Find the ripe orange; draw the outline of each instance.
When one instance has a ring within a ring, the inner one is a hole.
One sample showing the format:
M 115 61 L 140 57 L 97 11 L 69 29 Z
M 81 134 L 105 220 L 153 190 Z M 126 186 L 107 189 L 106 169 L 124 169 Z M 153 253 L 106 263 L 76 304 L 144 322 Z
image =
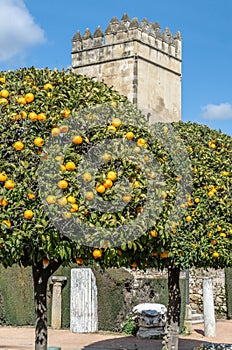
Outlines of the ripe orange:
M 4 76 L 2 77 L 0 77 L 0 81 L 1 83 L 5 83 L 6 81 L 6 77 Z
M 11 189 L 15 187 L 15 184 L 13 180 L 7 180 L 5 183 L 5 188 L 7 189 Z
M 65 109 L 62 113 L 62 115 L 64 118 L 68 118 L 71 112 L 69 109 Z
M 46 200 L 48 204 L 52 204 L 56 203 L 56 196 L 52 195 L 50 195 L 46 197 Z
M 4 173 L 0 173 L 0 182 L 5 182 L 7 179 L 7 175 Z
M 127 132 L 126 134 L 126 138 L 129 140 L 133 139 L 135 136 L 133 132 Z
M 200 201 L 200 199 L 199 198 L 195 198 L 195 203 L 199 203 Z
M 28 93 L 25 95 L 25 99 L 27 103 L 29 103 L 33 101 L 34 99 L 34 94 L 32 93 Z
M 67 162 L 65 166 L 66 168 L 66 170 L 71 171 L 75 170 L 76 168 L 76 167 L 75 163 L 70 161 L 71 162 Z
M 95 260 L 96 259 L 103 257 L 102 256 L 102 250 L 98 249 L 94 249 L 92 253 L 92 254 Z
M 61 165 L 60 168 L 61 171 L 66 171 L 66 167 L 63 165 Z
M 215 192 L 212 190 L 208 192 L 208 196 L 211 197 L 213 197 Z
M 64 206 L 67 205 L 68 201 L 67 201 L 66 197 L 62 197 L 60 198 L 59 198 L 57 202 L 60 206 Z
M 14 146 L 13 146 L 16 151 L 20 151 L 24 148 L 24 144 L 20 141 L 18 141 L 14 143 Z
M 87 191 L 85 196 L 87 200 L 93 200 L 94 198 L 94 193 L 92 191 L 88 191 L 88 193 Z
M 139 138 L 137 141 L 138 146 L 142 147 L 146 144 L 146 140 L 142 138 Z
M 111 125 L 107 127 L 107 130 L 112 132 L 116 132 L 116 130 L 117 130 L 115 126 Z
M 39 113 L 37 117 L 39 121 L 45 121 L 46 119 L 46 114 L 44 113 Z
M 188 216 L 184 219 L 188 222 L 192 220 L 192 217 L 190 216 Z
M 82 265 L 84 263 L 84 259 L 80 257 L 78 257 L 77 259 L 76 257 L 76 262 L 78 265 Z
M 60 129 L 56 127 L 54 128 L 53 128 L 51 132 L 53 137 L 54 135 L 56 137 L 60 135 Z
M 25 98 L 23 97 L 19 97 L 17 101 L 19 103 L 17 104 L 21 104 L 25 105 L 27 103 Z
M 68 219 L 70 219 L 72 216 L 73 215 L 69 212 L 65 212 L 62 214 L 63 218 Z
M 214 258 L 218 258 L 219 257 L 219 253 L 217 252 L 213 252 L 213 254 L 212 254 Z
M 44 90 L 50 90 L 48 89 L 52 90 L 53 88 L 52 84 L 48 83 L 44 85 Z
M 74 197 L 70 195 L 67 199 L 69 203 L 74 204 L 76 203 L 76 201 L 75 197 Z
M 154 251 L 152 255 L 152 256 L 157 257 L 158 256 L 158 252 L 156 251 Z
M 60 131 L 61 133 L 65 133 L 68 132 L 69 128 L 67 125 L 62 125 L 64 126 L 60 126 Z
M 70 212 L 74 212 L 78 211 L 78 205 L 74 203 L 74 204 L 71 205 Z
M 35 146 L 40 147 L 42 147 L 44 144 L 44 140 L 42 138 L 38 137 L 34 139 L 34 142 Z
M 137 263 L 135 261 L 131 263 L 131 267 L 134 268 L 138 267 L 137 266 Z
M 0 200 L 0 206 L 7 206 L 8 204 L 8 200 L 5 198 L 4 198 Z
M 9 104 L 8 100 L 5 98 L 0 98 L 0 105 L 3 104 Z
M 92 179 L 92 177 L 90 173 L 88 172 L 87 172 L 82 175 L 82 179 L 87 182 L 90 182 Z
M 128 195 L 124 195 L 122 198 L 124 202 L 129 203 L 130 202 L 132 198 L 131 195 L 127 194 Z
M 119 249 L 118 251 L 117 249 L 117 253 L 120 257 L 122 255 L 122 251 Z
M 77 135 L 73 137 L 72 142 L 77 145 L 82 143 L 83 141 L 83 140 L 82 136 L 78 135 Z
M 217 243 L 217 241 L 216 240 L 212 240 L 211 243 L 212 245 L 216 245 Z
M 24 218 L 30 220 L 34 215 L 33 211 L 31 210 L 26 210 L 24 213 Z
M 106 179 L 105 181 L 104 179 L 103 186 L 106 188 L 110 188 L 114 185 L 113 184 L 112 180 L 108 179 Z
M 2 224 L 3 224 L 7 225 L 10 229 L 11 225 L 11 224 L 10 220 L 2 220 Z
M 28 193 L 28 195 L 27 195 L 29 199 L 34 199 L 35 197 L 36 196 L 32 193 Z
M 168 254 L 169 255 L 167 251 L 161 253 L 161 258 L 168 258 Z
M 42 261 L 43 265 L 48 265 L 50 261 L 48 260 L 50 259 L 45 258 L 44 257 Z
M 118 118 L 113 118 L 111 124 L 111 125 L 115 127 L 119 127 L 121 124 L 122 123 L 120 119 Z
M 104 193 L 105 191 L 105 187 L 101 184 L 100 184 L 96 186 L 96 191 L 99 193 Z
M 64 189 L 68 187 L 68 182 L 65 180 L 62 180 L 58 181 L 58 187 L 62 189 Z
M 226 234 L 222 232 L 221 234 L 220 232 L 220 236 L 224 238 L 226 238 Z
M 9 93 L 8 90 L 4 89 L 0 91 L 0 96 L 6 99 L 9 97 Z
M 192 200 L 189 200 L 188 202 L 188 206 L 192 206 L 193 204 Z
M 31 112 L 28 114 L 28 118 L 32 120 L 32 121 L 36 121 L 38 117 L 36 113 L 35 112 Z
M 107 177 L 109 179 L 112 181 L 115 181 L 117 178 L 117 174 L 115 173 L 117 172 L 112 171 L 108 172 Z
M 155 230 L 151 230 L 150 233 L 151 236 L 155 238 L 159 235 L 158 234 Z
M 133 185 L 134 188 L 137 189 L 141 187 L 141 185 L 139 181 L 135 181 Z

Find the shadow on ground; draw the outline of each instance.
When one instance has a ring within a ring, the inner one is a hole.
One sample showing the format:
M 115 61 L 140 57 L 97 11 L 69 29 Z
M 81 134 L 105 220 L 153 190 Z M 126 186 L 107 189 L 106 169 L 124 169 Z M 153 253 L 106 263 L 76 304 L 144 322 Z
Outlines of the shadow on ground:
M 131 336 L 122 337 L 122 338 L 106 340 L 94 343 L 88 346 L 85 346 L 82 350 L 162 350 L 162 340 L 149 340 L 139 339 L 135 337 Z M 188 339 L 179 339 L 179 350 L 193 350 L 193 348 L 199 346 L 203 342 L 198 340 Z

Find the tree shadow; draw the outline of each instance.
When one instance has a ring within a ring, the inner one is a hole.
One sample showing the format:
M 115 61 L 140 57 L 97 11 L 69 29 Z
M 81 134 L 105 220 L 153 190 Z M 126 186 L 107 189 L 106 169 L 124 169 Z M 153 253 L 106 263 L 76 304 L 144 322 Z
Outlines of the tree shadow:
M 162 350 L 162 339 L 140 339 L 134 336 L 124 336 L 126 337 L 114 338 L 110 339 L 93 343 L 91 345 L 85 346 L 82 350 Z M 193 350 L 193 348 L 198 346 L 204 342 L 204 340 L 202 341 L 190 339 L 185 339 L 181 338 L 183 339 L 179 339 L 179 350 Z

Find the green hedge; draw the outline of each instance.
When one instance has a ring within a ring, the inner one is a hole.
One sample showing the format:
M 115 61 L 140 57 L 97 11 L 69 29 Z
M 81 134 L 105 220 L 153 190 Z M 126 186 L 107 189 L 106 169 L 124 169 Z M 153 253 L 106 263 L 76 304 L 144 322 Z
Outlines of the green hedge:
M 232 268 L 226 268 L 225 271 L 225 285 L 226 289 L 227 307 L 227 315 L 229 319 L 232 319 Z

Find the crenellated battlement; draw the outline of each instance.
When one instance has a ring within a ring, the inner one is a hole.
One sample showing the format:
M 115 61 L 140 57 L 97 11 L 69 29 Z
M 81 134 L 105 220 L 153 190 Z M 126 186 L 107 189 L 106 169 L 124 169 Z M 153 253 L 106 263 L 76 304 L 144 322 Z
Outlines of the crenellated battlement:
M 79 31 L 74 35 L 72 42 L 72 54 L 76 53 L 80 51 L 87 50 L 98 47 L 105 47 L 109 45 L 124 44 L 135 40 L 151 47 L 159 50 L 166 54 L 181 60 L 181 45 L 182 39 L 179 31 L 173 36 L 168 27 L 162 32 L 158 22 L 149 22 L 145 17 L 140 23 L 136 17 L 131 20 L 127 14 L 124 14 L 120 22 L 117 17 L 113 16 L 104 33 L 99 25 L 92 36 L 88 27 L 82 36 Z
M 86 75 L 100 81 L 102 81 L 111 86 L 121 94 L 127 96 L 129 100 L 135 104 L 147 117 L 150 123 L 157 121 L 177 121 L 181 119 L 181 75 L 182 53 L 182 39 L 179 31 L 174 36 L 168 28 L 161 30 L 160 26 L 158 22 L 150 22 L 145 18 L 140 21 L 136 18 L 130 19 L 128 14 L 124 14 L 119 22 L 118 17 L 113 17 L 104 32 L 99 25 L 93 34 L 88 27 L 82 35 L 79 30 L 74 36 L 72 40 L 72 66 L 73 70 L 81 74 Z

